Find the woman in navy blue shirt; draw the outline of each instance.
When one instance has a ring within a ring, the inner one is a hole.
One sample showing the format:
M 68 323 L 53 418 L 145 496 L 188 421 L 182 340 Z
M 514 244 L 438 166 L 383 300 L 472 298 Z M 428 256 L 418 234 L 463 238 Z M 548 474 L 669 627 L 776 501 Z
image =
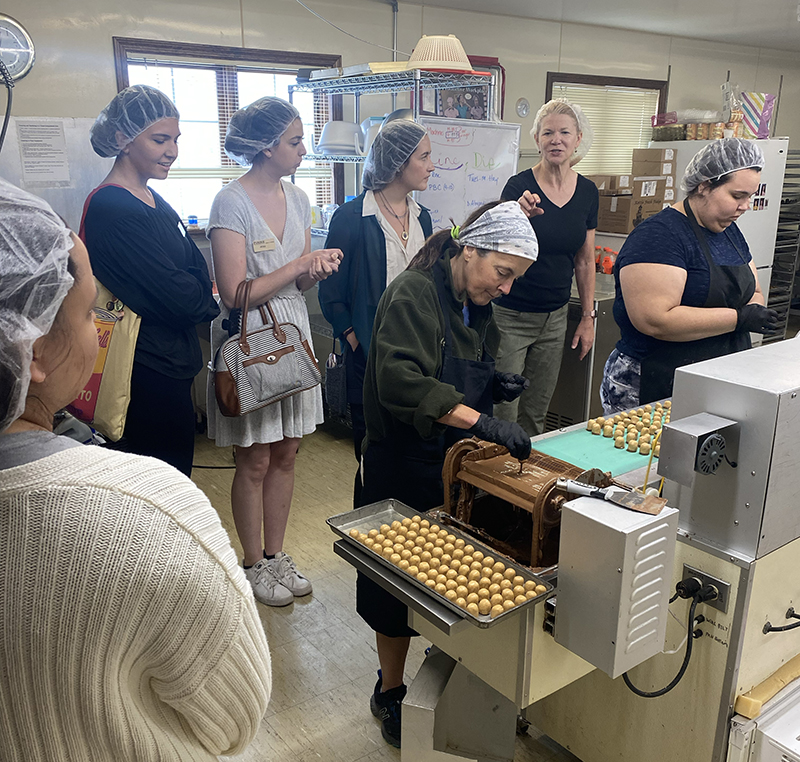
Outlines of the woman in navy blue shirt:
M 606 415 L 671 396 L 675 368 L 751 347 L 749 332 L 768 333 L 775 328 L 777 314 L 765 307 L 749 248 L 735 221 L 750 207 L 750 199 L 759 186 L 764 157 L 756 144 L 742 139 L 730 139 L 713 142 L 696 155 L 689 164 L 681 185 L 688 197 L 643 222 L 629 235 L 615 265 L 616 296 L 613 313 L 622 337 L 606 362 L 600 396 Z

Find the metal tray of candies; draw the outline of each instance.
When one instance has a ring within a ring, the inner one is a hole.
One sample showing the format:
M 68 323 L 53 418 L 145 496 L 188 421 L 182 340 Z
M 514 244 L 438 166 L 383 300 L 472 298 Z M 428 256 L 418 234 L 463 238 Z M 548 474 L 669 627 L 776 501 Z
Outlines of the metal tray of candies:
M 441 528 L 428 517 L 397 501 L 390 499 L 331 517 L 327 521 L 332 530 L 348 542 L 364 550 L 369 550 L 381 564 L 435 597 L 441 603 L 481 628 L 489 627 L 526 607 L 543 601 L 554 589 L 552 584 L 541 579 L 527 568 L 505 557 L 497 561 L 497 552 L 487 545 L 452 527 Z

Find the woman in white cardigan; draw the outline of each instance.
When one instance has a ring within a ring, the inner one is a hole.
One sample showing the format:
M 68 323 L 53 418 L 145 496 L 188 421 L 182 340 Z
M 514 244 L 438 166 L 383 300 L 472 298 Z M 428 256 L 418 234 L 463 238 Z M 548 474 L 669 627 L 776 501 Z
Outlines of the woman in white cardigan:
M 217 516 L 205 496 L 181 473 L 159 460 L 82 445 L 52 433 L 53 414 L 74 399 L 91 375 L 98 348 L 93 313 L 96 291 L 86 249 L 44 202 L 0 179 L 0 719 L 0 759 L 10 762 L 208 760 L 242 751 L 257 732 L 272 690 L 269 650 L 250 589 Z

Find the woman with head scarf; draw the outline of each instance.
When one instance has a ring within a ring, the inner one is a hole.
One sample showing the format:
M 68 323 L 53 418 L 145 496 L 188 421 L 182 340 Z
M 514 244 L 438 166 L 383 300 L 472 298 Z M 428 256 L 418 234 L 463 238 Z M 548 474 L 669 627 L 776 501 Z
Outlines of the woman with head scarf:
M 207 229 L 211 243 L 215 278 L 223 305 L 222 315 L 212 326 L 212 356 L 229 335 L 221 326 L 235 304 L 236 291 L 241 281 L 251 281 L 249 327 L 263 324 L 258 307 L 269 301 L 277 320 L 296 324 L 311 344 L 311 331 L 303 292 L 337 271 L 342 254 L 338 249 L 310 251 L 311 209 L 304 191 L 284 179 L 296 172 L 306 152 L 303 142 L 303 125 L 296 107 L 277 97 L 265 97 L 236 112 L 230 120 L 224 147 L 230 158 L 251 169 L 243 176 L 227 185 L 214 199 Z M 230 495 L 234 520 L 244 552 L 243 567 L 257 599 L 267 605 L 282 606 L 311 593 L 312 584 L 297 569 L 291 556 L 282 550 L 293 492 L 295 459 L 301 437 L 312 432 L 323 419 L 321 392 L 319 385 L 237 418 L 225 418 L 219 412 L 210 376 L 208 404 L 210 437 L 221 447 L 236 446 L 236 470 Z
M 502 337 L 496 364 L 500 370 L 524 375 L 532 383 L 518 401 L 497 405 L 496 414 L 505 419 L 518 421 L 531 436 L 543 433 L 546 414 L 558 379 L 566 336 L 568 303 L 574 274 L 582 307 L 582 318 L 571 340 L 571 348 L 579 350 L 580 360 L 588 354 L 594 339 L 595 236 L 599 199 L 596 186 L 571 168 L 587 153 L 592 141 L 591 128 L 581 108 L 562 99 L 554 99 L 540 108 L 531 131 L 541 154 L 539 164 L 510 178 L 501 194 L 504 200 L 518 200 L 528 214 L 540 246 L 539 258 L 520 281 L 514 284 L 510 294 L 499 299 L 494 313 Z
M 272 690 L 269 651 L 254 601 L 215 510 L 189 479 L 159 460 L 87 445 L 53 433 L 53 415 L 76 397 L 91 375 L 98 351 L 98 336 L 94 323 L 95 283 L 86 249 L 44 202 L 0 179 L 0 531 L 2 595 L 0 610 L 0 756 L 5 760 L 128 760 L 216 760 L 219 754 L 239 754 L 255 736 Z
M 750 332 L 768 334 L 777 327 L 777 312 L 766 308 L 748 246 L 735 221 L 750 208 L 750 199 L 758 188 L 765 157 L 755 142 L 735 138 L 715 141 L 700 151 L 688 164 L 681 186 L 687 197 L 644 221 L 629 235 L 618 256 L 615 268 L 616 297 L 613 311 L 622 336 L 606 362 L 600 396 L 606 415 L 671 396 L 676 367 L 750 348 Z
M 415 202 L 410 193 L 427 189 L 429 175 L 435 169 L 431 159 L 431 143 L 425 129 L 413 121 L 399 119 L 384 125 L 372 145 L 363 170 L 363 193 L 337 210 L 331 219 L 326 246 L 340 248 L 345 256 L 338 273 L 319 285 L 319 298 L 322 311 L 344 348 L 347 395 L 353 429 L 353 438 L 356 460 L 360 463 L 362 442 L 365 434 L 363 403 L 363 381 L 375 313 L 381 297 L 388 284 L 404 270 L 433 231 L 429 211 Z M 355 477 L 354 506 L 359 504 L 361 478 L 357 470 Z
M 472 435 L 507 447 L 513 457 L 524 460 L 531 454 L 530 438 L 518 424 L 491 417 L 493 401 L 516 399 L 528 383 L 523 377 L 496 372 L 493 359 L 500 337 L 492 317 L 492 300 L 507 292 L 537 258 L 538 248 L 535 234 L 517 201 L 487 204 L 474 212 L 463 226 L 441 231 L 430 237 L 405 271 L 389 284 L 377 308 L 363 389 L 366 430 L 363 453 L 364 484 L 361 499 L 363 505 L 393 498 L 421 512 L 443 504 L 442 471 L 446 450 L 459 439 Z M 357 585 L 357 611 L 375 631 L 381 670 L 370 702 L 373 714 L 382 720 L 382 735 L 391 745 L 400 746 L 400 706 L 406 692 L 402 677 L 411 636 L 418 634 L 409 628 L 407 607 L 361 573 Z
M 114 166 L 101 185 L 86 200 L 80 234 L 89 251 L 95 276 L 116 298 L 141 317 L 131 380 L 130 400 L 121 447 L 126 451 L 158 457 L 190 476 L 194 449 L 195 413 L 191 390 L 193 379 L 204 365 L 196 325 L 212 320 L 218 313 L 206 262 L 171 206 L 147 185 L 150 179 L 165 179 L 178 154 L 179 114 L 173 103 L 160 90 L 138 84 L 121 91 L 100 114 L 91 130 L 92 147 L 102 157 L 115 157 Z

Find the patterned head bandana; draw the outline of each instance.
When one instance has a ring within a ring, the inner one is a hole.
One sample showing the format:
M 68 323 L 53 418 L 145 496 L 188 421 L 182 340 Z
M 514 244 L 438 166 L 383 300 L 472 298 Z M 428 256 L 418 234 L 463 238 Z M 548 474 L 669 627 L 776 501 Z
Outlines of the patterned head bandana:
M 533 261 L 538 258 L 538 241 L 530 222 L 516 201 L 508 201 L 489 209 L 470 225 L 459 228 L 457 232 L 450 234 L 462 245 L 517 256 Z

